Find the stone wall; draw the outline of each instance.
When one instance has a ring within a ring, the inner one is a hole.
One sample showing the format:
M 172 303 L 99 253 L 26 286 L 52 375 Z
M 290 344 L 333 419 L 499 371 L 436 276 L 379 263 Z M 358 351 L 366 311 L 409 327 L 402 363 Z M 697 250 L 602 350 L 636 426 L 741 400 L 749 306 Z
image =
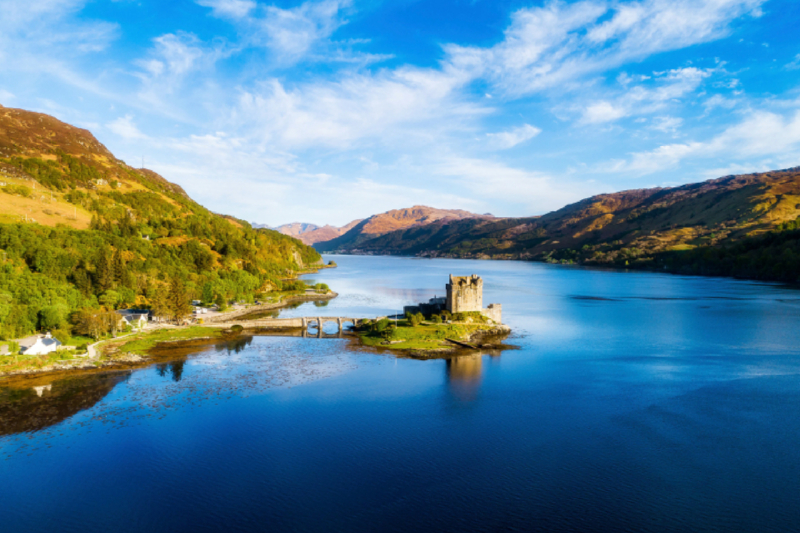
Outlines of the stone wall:
M 483 315 L 489 318 L 498 324 L 502 324 L 502 304 L 490 304 L 489 306 L 481 311 Z

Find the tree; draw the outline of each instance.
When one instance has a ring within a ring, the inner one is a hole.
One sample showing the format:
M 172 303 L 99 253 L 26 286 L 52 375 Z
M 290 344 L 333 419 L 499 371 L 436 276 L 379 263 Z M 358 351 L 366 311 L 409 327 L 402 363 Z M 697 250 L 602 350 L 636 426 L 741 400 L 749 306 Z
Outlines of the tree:
M 220 294 L 216 297 L 215 303 L 217 306 L 219 311 L 221 312 L 226 310 L 227 308 L 227 303 L 224 297 Z
M 330 290 L 328 285 L 324 283 L 317 283 L 314 287 L 315 291 L 319 293 L 326 293 Z
M 173 278 L 167 297 L 167 304 L 171 318 L 178 323 L 191 314 L 192 308 L 189 295 L 183 282 L 178 278 Z
M 203 285 L 202 290 L 201 300 L 205 306 L 209 304 L 214 300 L 213 285 L 209 282 L 208 282 Z
M 169 318 L 171 314 L 169 305 L 167 295 L 163 289 L 158 289 L 154 288 L 152 291 L 151 308 L 154 316 L 158 318 Z
M 95 272 L 95 283 L 101 291 L 105 292 L 113 287 L 114 277 L 113 267 L 111 255 L 106 247 L 99 250 L 98 255 Z
M 120 295 L 117 291 L 111 290 L 107 290 L 98 298 L 99 302 L 103 305 L 110 309 L 114 309 L 120 300 Z
M 69 311 L 68 307 L 65 305 L 49 305 L 40 309 L 38 315 L 38 328 L 41 330 L 54 330 L 62 328 L 66 325 L 66 318 L 65 318 Z
M 101 336 L 110 332 L 116 333 L 120 319 L 119 315 L 113 311 L 102 309 L 95 309 L 85 308 L 79 310 L 73 314 L 72 321 L 74 325 L 74 329 L 77 333 L 90 336 L 96 340 L 100 338 Z

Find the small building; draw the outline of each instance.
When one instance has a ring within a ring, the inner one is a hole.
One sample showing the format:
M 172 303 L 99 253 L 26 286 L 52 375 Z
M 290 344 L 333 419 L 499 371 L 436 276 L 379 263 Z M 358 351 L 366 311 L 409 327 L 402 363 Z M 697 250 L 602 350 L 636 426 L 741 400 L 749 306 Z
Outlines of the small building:
M 60 348 L 62 344 L 59 340 L 53 337 L 49 331 L 46 335 L 37 335 L 23 339 L 19 342 L 21 349 L 21 353 L 25 355 L 42 355 L 54 352 Z
M 435 297 L 430 299 L 427 303 L 419 303 L 418 305 L 410 306 L 405 306 L 403 310 L 404 314 L 409 313 L 414 314 L 421 313 L 424 315 L 430 315 L 439 313 L 445 309 L 445 297 Z
M 149 320 L 150 314 L 149 310 L 137 310 L 129 309 L 127 310 L 118 310 L 117 313 L 121 316 L 118 326 L 119 328 L 123 328 L 130 326 L 136 329 L 140 329 L 144 328 Z

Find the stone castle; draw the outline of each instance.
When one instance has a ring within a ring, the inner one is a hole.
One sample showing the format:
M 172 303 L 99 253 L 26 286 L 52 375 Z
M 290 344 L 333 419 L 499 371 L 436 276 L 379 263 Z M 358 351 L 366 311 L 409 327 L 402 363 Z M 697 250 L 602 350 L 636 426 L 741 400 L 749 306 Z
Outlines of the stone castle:
M 451 274 L 447 285 L 446 286 L 446 298 L 433 298 L 427 303 L 421 303 L 416 306 L 406 306 L 403 312 L 434 314 L 446 309 L 451 313 L 478 312 L 498 323 L 502 324 L 502 306 L 498 304 L 491 304 L 483 308 L 483 281 L 478 275 L 466 276 L 455 276 Z

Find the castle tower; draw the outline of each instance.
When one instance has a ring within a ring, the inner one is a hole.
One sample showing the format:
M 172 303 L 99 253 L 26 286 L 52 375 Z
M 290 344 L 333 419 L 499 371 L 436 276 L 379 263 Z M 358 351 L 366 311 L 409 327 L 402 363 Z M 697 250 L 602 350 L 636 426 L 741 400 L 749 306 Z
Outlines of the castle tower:
M 450 281 L 446 286 L 446 309 L 452 313 L 477 311 L 482 313 L 483 293 L 483 280 L 478 276 L 473 274 L 472 276 L 457 277 L 450 274 Z

